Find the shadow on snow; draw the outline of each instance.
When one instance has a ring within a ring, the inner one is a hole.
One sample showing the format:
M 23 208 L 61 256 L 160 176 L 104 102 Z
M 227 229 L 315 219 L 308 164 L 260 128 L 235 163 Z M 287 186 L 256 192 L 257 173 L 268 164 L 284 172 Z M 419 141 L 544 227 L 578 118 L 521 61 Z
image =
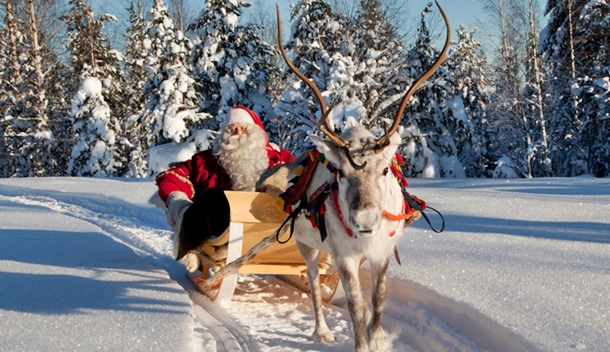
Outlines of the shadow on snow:
M 0 309 L 41 314 L 79 314 L 88 309 L 172 313 L 184 311 L 185 305 L 175 301 L 144 297 L 143 291 L 148 291 L 153 296 L 158 296 L 159 292 L 178 293 L 183 291 L 167 287 L 170 279 L 148 272 L 155 269 L 138 256 L 129 248 L 100 233 L 2 229 L 0 233 L 0 261 L 6 261 L 0 270 Z M 44 266 L 36 269 L 39 273 L 7 272 L 11 266 L 18 267 L 24 264 Z M 117 275 L 128 278 L 115 280 Z M 70 271 L 78 271 L 77 275 L 72 275 Z M 11 265 L 7 262 L 17 262 Z

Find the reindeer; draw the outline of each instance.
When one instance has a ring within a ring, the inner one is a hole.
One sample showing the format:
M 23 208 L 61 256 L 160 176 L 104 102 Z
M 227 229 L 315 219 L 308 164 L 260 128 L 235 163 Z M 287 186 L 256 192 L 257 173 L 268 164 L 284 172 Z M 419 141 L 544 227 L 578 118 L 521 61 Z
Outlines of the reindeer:
M 444 11 L 437 2 L 447 27 L 447 37 L 442 53 L 431 68 L 415 81 L 403 98 L 391 126 L 380 139 L 362 126 L 351 127 L 338 136 L 328 122 L 329 113 L 334 105 L 329 110 L 319 89 L 297 69 L 288 57 L 283 46 L 279 6 L 277 6 L 278 40 L 280 51 L 289 68 L 313 91 L 320 106 L 322 118 L 316 122 L 317 128 L 329 139 L 323 139 L 313 134 L 309 136 L 319 152 L 334 166 L 334 171 L 321 167 L 316 168 L 305 193 L 309 199 L 321 190 L 329 194 L 323 201 L 326 210 L 324 216 L 327 236 L 324 240 L 304 211 L 297 212 L 293 225 L 297 246 L 307 265 L 307 273 L 315 317 L 314 342 L 331 342 L 335 339 L 323 316 L 318 259 L 321 251 L 332 253 L 347 299 L 347 306 L 353 323 L 355 351 L 383 350 L 387 349 L 384 330 L 380 324 L 385 303 L 386 274 L 391 256 L 403 234 L 403 230 L 409 218 L 404 218 L 405 201 L 400 184 L 391 169 L 401 138 L 396 132 L 407 102 L 421 84 L 445 61 L 450 39 L 449 22 Z M 369 259 L 372 278 L 372 314 L 363 297 L 358 274 L 360 265 L 365 259 Z

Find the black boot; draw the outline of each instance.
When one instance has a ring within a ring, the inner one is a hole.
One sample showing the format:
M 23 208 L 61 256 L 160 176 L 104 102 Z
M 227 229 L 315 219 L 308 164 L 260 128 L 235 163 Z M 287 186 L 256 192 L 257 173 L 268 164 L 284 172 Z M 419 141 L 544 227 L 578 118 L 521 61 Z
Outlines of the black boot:
M 195 249 L 211 237 L 219 236 L 228 228 L 230 221 L 230 206 L 222 188 L 212 188 L 196 196 L 192 204 L 186 211 L 183 217 L 179 238 L 179 246 L 176 260 L 180 259 L 190 251 Z

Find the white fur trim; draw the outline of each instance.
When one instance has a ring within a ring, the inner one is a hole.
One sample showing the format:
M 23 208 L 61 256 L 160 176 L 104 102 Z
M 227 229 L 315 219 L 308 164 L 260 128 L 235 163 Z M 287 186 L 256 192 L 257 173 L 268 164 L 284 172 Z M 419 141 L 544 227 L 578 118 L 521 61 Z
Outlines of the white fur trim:
M 184 263 L 186 267 L 187 270 L 191 273 L 193 273 L 198 270 L 201 264 L 201 260 L 199 258 L 197 254 L 197 251 L 190 251 L 185 255 L 184 259 Z
M 277 152 L 280 152 L 281 151 L 280 147 L 276 144 L 272 142 L 269 142 L 269 144 L 272 148 L 274 150 Z
M 178 191 L 173 191 L 168 197 L 166 202 L 167 206 L 167 214 L 168 222 L 177 235 L 180 231 L 182 219 L 185 212 L 189 207 L 192 203 L 192 202 L 185 193 Z
M 157 191 L 149 198 L 148 203 L 164 210 L 166 210 L 167 206 L 166 205 L 160 197 Z
M 229 124 L 240 123 L 254 124 L 255 123 L 251 116 L 250 115 L 246 110 L 239 108 L 234 108 L 229 111 L 225 116 L 224 123 L 225 126 Z

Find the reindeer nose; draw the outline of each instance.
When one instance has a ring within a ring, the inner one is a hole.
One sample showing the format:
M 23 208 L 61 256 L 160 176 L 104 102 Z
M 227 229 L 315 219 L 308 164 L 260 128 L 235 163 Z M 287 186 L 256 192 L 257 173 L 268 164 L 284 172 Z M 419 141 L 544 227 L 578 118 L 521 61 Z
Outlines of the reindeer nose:
M 362 236 L 368 237 L 369 236 L 373 236 L 380 227 L 380 222 L 381 218 L 380 213 L 376 208 L 372 207 L 366 207 L 368 208 L 358 209 L 352 210 L 350 217 L 351 222 Z

